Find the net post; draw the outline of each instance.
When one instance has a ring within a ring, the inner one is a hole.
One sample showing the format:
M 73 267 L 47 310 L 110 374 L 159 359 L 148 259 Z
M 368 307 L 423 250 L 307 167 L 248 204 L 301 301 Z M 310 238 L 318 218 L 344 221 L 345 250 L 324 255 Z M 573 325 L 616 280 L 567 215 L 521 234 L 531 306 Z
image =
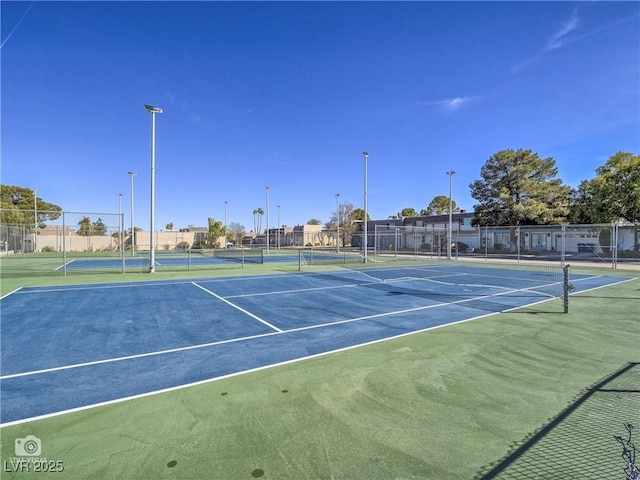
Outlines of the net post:
M 302 250 L 300 249 L 298 249 L 298 271 L 302 271 Z
M 563 273 L 563 312 L 568 314 L 569 308 L 569 293 L 571 289 L 569 281 L 569 274 L 570 266 L 571 265 L 567 264 L 562 267 Z

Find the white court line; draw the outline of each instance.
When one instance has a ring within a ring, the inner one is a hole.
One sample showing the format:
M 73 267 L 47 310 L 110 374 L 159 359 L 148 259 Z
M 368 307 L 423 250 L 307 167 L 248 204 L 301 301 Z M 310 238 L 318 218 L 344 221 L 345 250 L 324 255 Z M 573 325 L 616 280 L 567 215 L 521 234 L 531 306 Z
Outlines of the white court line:
M 18 287 L 18 288 L 10 292 L 9 292 L 1 297 L 0 296 L 0 300 L 3 299 L 8 296 L 15 293 L 19 292 L 23 287 Z
M 66 263 L 54 269 L 54 271 L 57 271 L 64 268 L 72 263 L 76 261 L 76 259 L 72 259 L 74 260 L 69 261 Z
M 265 292 L 251 293 L 247 294 L 229 295 L 224 298 L 240 298 L 261 296 L 265 296 L 281 294 L 299 293 L 315 291 L 357 287 L 362 284 L 345 284 L 343 285 L 332 286 L 314 287 L 296 289 L 284 290 Z
M 345 347 L 285 361 L 203 380 L 126 397 L 111 400 L 23 419 L 13 421 L 0 424 L 0 428 L 22 424 L 72 413 L 120 403 L 197 386 L 250 373 L 277 367 L 354 349 L 433 330 L 460 324 L 527 307 L 549 301 L 549 299 L 525 305 L 515 307 L 499 312 L 493 312 L 474 317 L 440 325 L 433 326 L 422 329 Z M 160 354 L 166 352 L 155 352 L 151 353 L 122 358 L 122 360 Z M 208 345 L 198 345 L 171 350 L 178 351 L 204 347 Z M 243 340 L 281 334 L 275 332 L 246 338 Z M 327 325 L 318 325 L 309 327 L 305 327 L 290 331 L 303 330 L 323 327 Z M 226 341 L 216 342 L 209 345 L 239 341 L 243 339 L 234 339 Z M 634 278 L 628 278 L 612 284 L 613 285 L 635 280 Z M 89 363 L 85 365 L 118 361 L 116 359 Z M 429 306 L 428 308 L 443 306 L 459 302 L 448 303 Z M 610 286 L 606 285 L 593 288 L 585 291 L 594 290 Z M 56 369 L 76 368 L 74 366 L 67 366 Z M 504 295 L 506 293 L 499 293 L 494 296 Z M 345 321 L 355 321 L 355 319 Z
M 231 302 L 211 291 L 201 286 L 194 282 L 190 282 L 195 286 L 200 289 L 208 293 L 218 299 L 232 307 L 238 310 L 265 325 L 278 332 L 284 332 L 270 323 L 253 314 L 237 305 Z
M 393 336 L 328 351 L 262 366 L 246 370 L 199 381 L 135 395 L 60 411 L 23 419 L 8 422 L 0 424 L 0 428 L 23 424 L 38 420 L 50 418 L 100 407 L 122 403 L 133 400 L 170 392 L 206 384 L 221 380 L 259 371 L 295 363 L 328 355 L 358 348 L 408 336 L 427 331 L 458 324 L 494 315 L 501 312 L 494 312 L 487 314 L 446 324 L 429 327 L 419 330 L 404 333 Z
M 246 370 L 199 381 L 135 395 L 83 406 L 33 417 L 13 421 L 0 424 L 0 428 L 22 424 L 72 413 L 120 403 L 197 386 L 250 373 L 295 363 L 328 355 L 388 341 L 449 326 L 465 323 L 471 321 L 496 315 L 502 312 L 491 312 L 491 313 L 440 325 L 433 326 L 392 336 L 311 355 L 262 366 Z M 305 327 L 297 330 L 301 330 L 320 327 L 325 325 L 317 325 L 319 326 Z M 278 333 L 271 333 L 263 336 L 272 335 L 278 335 Z M 509 310 L 514 310 L 523 307 L 515 307 Z M 440 304 L 434 306 L 443 306 L 449 304 Z M 549 300 L 544 300 L 536 303 L 542 303 Z
M 269 333 L 255 335 L 189 346 L 151 352 L 95 361 L 69 365 L 33 371 L 0 376 L 0 380 L 24 377 L 34 375 L 90 366 L 136 359 L 153 356 L 221 345 L 270 336 L 309 330 L 343 324 L 383 317 L 396 315 L 435 308 L 445 307 L 449 305 L 459 304 L 498 296 L 502 296 L 514 292 L 527 290 L 529 289 L 521 289 L 511 291 L 459 300 L 451 302 L 443 302 L 420 307 L 370 315 L 314 325 L 296 328 L 288 330 L 282 330 L 272 326 L 276 331 Z M 245 313 L 257 319 L 257 318 L 245 310 L 240 309 Z M 521 306 L 511 308 L 522 308 L 531 304 Z M 226 302 L 223 298 L 213 294 L 215 296 Z M 207 290 L 197 285 L 200 289 Z M 229 301 L 228 303 L 233 306 Z
M 33 371 L 0 376 L 0 380 L 23 377 L 59 371 L 103 364 L 137 359 L 154 356 L 185 351 L 202 348 L 254 339 L 278 334 L 278 332 L 271 332 L 273 333 L 259 334 L 250 336 L 212 342 L 201 344 L 175 348 L 126 356 L 68 365 Z

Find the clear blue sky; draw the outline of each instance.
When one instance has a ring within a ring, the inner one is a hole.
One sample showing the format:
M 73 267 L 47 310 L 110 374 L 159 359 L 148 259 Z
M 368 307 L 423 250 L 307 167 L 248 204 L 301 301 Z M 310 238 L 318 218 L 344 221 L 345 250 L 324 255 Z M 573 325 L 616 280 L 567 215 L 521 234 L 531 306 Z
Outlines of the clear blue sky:
M 336 195 L 358 208 L 363 206 L 363 151 L 368 151 L 368 205 L 371 218 L 384 219 L 410 206 L 420 211 L 437 195 L 448 195 L 448 170 L 454 170 L 453 197 L 460 207 L 471 211 L 475 202 L 467 188 L 488 158 L 499 150 L 525 148 L 556 160 L 563 183 L 576 187 L 618 150 L 640 153 L 640 2 L 192 2 L 1 2 L 2 78 L 2 183 L 38 189 L 38 196 L 70 211 L 117 212 L 119 192 L 129 226 L 130 181 L 126 171 L 135 171 L 136 226 L 149 230 L 151 115 L 142 108 L 146 102 L 163 108 L 156 125 L 156 227 L 206 225 L 208 216 L 224 221 L 224 203 L 228 201 L 227 220 L 253 229 L 253 209 L 266 207 L 265 186 L 270 186 L 270 225 L 275 227 L 280 204 L 280 223 L 292 226 L 316 218 L 326 223 L 335 210 Z

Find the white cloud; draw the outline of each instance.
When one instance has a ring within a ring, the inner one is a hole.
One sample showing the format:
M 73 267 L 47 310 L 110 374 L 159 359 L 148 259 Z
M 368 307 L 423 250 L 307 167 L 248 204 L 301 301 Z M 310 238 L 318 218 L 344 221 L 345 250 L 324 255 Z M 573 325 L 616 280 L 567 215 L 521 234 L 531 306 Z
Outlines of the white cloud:
M 616 19 L 608 23 L 596 26 L 585 24 L 581 20 L 578 15 L 578 6 L 572 12 L 570 18 L 561 25 L 549 38 L 543 47 L 537 52 L 511 69 L 511 73 L 517 73 L 536 63 L 550 51 L 559 49 L 565 47 L 570 44 L 574 43 L 617 27 L 622 24 L 632 21 L 638 22 L 638 15 Z
M 571 33 L 580 27 L 580 21 L 578 17 L 578 10 L 576 7 L 572 12 L 570 18 L 560 26 L 560 28 L 552 34 L 545 44 L 544 48 L 537 52 L 533 55 L 512 68 L 511 73 L 517 73 L 538 62 L 546 52 L 560 48 L 576 40 L 570 37 Z
M 580 23 L 578 17 L 577 8 L 573 10 L 570 18 L 560 27 L 560 29 L 553 34 L 546 43 L 545 50 L 550 50 L 563 47 L 565 44 L 571 42 L 567 38 L 571 33 L 578 28 Z
M 421 101 L 417 102 L 418 106 L 432 107 L 436 107 L 441 110 L 452 113 L 458 110 L 471 101 L 471 97 L 456 97 L 452 98 L 439 100 L 427 101 Z
M 18 28 L 25 18 L 31 9 L 34 3 L 32 2 L 28 7 L 12 30 L 11 30 L 7 36 L 0 44 L 0 49 L 2 49 L 9 40 L 14 33 Z

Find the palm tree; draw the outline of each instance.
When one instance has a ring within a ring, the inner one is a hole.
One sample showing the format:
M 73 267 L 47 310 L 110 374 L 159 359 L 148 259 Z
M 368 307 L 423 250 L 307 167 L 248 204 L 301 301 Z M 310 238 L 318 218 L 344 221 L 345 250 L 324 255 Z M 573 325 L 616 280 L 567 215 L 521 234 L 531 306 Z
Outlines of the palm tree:
M 262 216 L 265 212 L 260 207 L 253 211 L 254 217 L 254 231 L 258 234 L 261 230 L 261 226 Z
M 93 226 L 90 218 L 88 217 L 84 217 L 77 223 L 80 227 L 77 233 L 78 235 L 83 236 L 88 236 L 92 235 L 93 231 Z

